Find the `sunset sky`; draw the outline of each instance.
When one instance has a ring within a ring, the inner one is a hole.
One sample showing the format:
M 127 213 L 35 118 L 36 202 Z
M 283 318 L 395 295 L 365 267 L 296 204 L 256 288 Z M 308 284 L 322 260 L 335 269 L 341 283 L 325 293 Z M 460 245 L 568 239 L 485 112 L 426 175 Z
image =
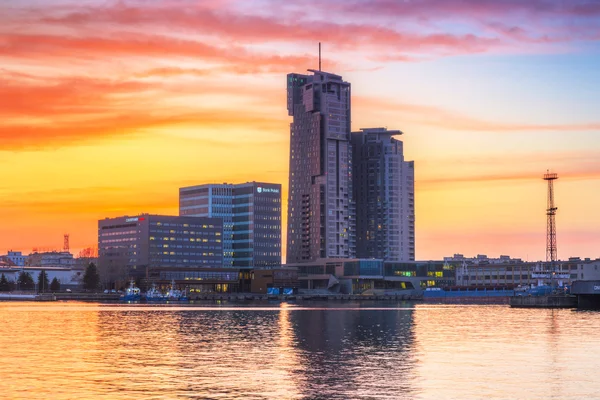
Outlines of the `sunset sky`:
M 0 251 L 62 247 L 63 233 L 70 233 L 72 250 L 97 244 L 97 219 L 144 212 L 177 215 L 178 187 L 206 183 L 265 181 L 283 184 L 284 205 L 287 199 L 290 116 L 286 112 L 285 74 L 318 67 L 317 42 L 323 42 L 323 69 L 340 75 L 352 84 L 352 129 L 379 126 L 402 130 L 406 160 L 416 160 L 416 259 L 436 259 L 456 253 L 497 255 L 504 254 L 535 261 L 545 258 L 546 183 L 541 179 L 547 168 L 561 176 L 556 185 L 558 258 L 600 256 L 600 0 L 554 0 L 300 0 L 112 1 L 0 0 Z

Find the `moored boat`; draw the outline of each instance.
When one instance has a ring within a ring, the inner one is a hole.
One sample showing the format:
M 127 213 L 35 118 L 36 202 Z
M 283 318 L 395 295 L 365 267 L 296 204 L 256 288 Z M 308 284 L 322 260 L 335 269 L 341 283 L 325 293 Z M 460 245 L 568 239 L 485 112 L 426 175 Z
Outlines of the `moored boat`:
M 146 301 L 165 301 L 168 299 L 166 295 L 156 288 L 156 285 L 153 284 L 151 288 L 145 293 L 145 297 Z
M 130 285 L 127 289 L 126 287 L 125 293 L 121 296 L 121 300 L 124 301 L 139 301 L 141 298 L 141 292 L 139 288 L 135 286 L 134 280 L 130 281 Z
M 188 298 L 185 290 L 182 290 L 176 289 L 174 280 L 173 279 L 171 283 L 171 287 L 169 290 L 166 295 L 166 300 L 171 301 L 186 301 L 190 300 Z

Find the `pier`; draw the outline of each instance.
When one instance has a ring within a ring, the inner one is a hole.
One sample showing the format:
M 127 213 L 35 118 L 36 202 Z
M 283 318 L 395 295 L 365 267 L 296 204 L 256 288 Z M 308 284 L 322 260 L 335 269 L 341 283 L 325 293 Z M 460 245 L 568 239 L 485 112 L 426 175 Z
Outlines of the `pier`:
M 589 281 L 577 281 L 573 282 L 571 289 L 571 293 L 577 296 L 578 300 L 578 308 L 583 309 L 600 309 L 600 280 L 591 280 Z
M 515 296 L 510 298 L 510 306 L 514 308 L 577 308 L 578 305 L 577 296 L 561 295 L 548 295 L 546 296 Z

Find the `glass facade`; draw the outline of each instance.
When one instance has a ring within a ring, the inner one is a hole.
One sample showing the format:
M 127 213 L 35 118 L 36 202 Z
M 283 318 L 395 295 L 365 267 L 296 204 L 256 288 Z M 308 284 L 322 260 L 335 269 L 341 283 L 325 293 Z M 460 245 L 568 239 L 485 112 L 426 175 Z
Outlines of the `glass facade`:
M 350 261 L 344 262 L 344 276 L 357 276 L 361 275 L 366 276 L 383 276 L 383 260 L 357 260 L 355 261 Z
M 212 216 L 222 218 L 224 226 L 224 239 L 223 266 L 228 267 L 268 267 L 281 265 L 281 185 L 255 182 L 240 184 L 213 184 L 183 188 L 180 189 L 180 215 Z

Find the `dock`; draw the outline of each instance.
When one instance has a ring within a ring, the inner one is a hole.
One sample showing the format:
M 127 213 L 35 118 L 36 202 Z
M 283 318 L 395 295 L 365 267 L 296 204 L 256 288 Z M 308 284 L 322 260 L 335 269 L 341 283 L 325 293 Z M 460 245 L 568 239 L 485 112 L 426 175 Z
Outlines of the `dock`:
M 516 308 L 565 308 L 569 309 L 578 307 L 578 300 L 577 296 L 567 295 L 547 295 L 543 296 L 515 296 L 511 297 L 509 303 L 511 307 Z

